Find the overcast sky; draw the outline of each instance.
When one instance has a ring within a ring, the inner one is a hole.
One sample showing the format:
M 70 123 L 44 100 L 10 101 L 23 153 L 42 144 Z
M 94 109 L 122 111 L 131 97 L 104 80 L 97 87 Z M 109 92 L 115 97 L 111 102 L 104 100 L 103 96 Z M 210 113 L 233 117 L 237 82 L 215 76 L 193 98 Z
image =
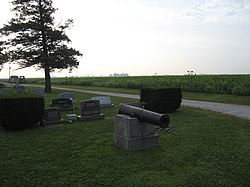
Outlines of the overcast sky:
M 64 21 L 68 18 L 74 18 L 74 26 L 67 32 L 72 41 L 72 46 L 84 54 L 80 60 L 80 66 L 70 74 L 66 71 L 54 73 L 51 76 L 107 76 L 114 73 L 127 73 L 130 75 L 153 75 L 186 74 L 189 69 L 198 74 L 231 74 L 250 73 L 250 0 L 133 0 L 74 0 L 68 1 L 54 0 L 54 7 L 59 9 L 55 15 L 57 23 Z M 0 12 L 1 16 L 0 27 L 10 18 L 10 7 L 9 0 L 1 0 L 0 5 Z M 43 71 L 36 71 L 33 69 L 16 70 L 12 64 L 11 74 L 20 75 L 25 75 L 28 77 L 44 77 Z M 0 78 L 8 77 L 8 67 L 7 64 L 0 73 Z

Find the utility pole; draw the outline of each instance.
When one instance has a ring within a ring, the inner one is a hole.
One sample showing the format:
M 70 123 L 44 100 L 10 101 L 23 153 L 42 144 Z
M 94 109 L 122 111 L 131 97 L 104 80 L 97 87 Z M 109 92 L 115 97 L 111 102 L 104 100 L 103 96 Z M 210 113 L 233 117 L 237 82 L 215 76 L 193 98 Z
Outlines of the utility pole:
M 11 67 L 10 66 L 10 62 L 9 65 L 9 82 L 10 80 L 10 71 Z

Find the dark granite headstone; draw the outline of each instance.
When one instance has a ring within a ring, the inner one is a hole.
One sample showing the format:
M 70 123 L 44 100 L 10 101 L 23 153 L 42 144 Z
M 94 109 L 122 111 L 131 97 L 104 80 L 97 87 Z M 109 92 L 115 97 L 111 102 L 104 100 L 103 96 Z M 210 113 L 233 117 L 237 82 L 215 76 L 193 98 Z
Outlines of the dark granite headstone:
M 100 108 L 100 104 L 99 100 L 84 100 L 86 101 L 81 101 L 80 105 L 81 109 L 81 121 L 89 120 L 104 119 L 104 115 L 102 114 L 101 113 Z
M 61 111 L 69 111 L 74 110 L 72 100 L 70 99 L 53 99 L 52 102 L 51 107 L 59 107 Z

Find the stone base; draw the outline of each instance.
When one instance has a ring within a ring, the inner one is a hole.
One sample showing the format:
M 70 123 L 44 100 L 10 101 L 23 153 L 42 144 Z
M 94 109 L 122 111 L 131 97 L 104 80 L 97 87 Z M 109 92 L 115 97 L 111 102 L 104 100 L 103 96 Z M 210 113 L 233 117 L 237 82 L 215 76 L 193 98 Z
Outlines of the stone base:
M 104 104 L 100 105 L 101 110 L 102 109 L 109 108 L 113 108 L 115 106 L 112 104 Z
M 115 133 L 114 136 L 114 141 L 115 145 L 125 150 L 132 151 L 148 149 L 150 148 L 159 146 L 159 137 L 158 135 L 154 135 L 146 136 L 135 138 L 129 139 L 125 137 L 119 135 Z
M 63 120 L 59 120 L 61 121 L 44 121 L 45 123 L 45 125 L 50 125 L 59 124 L 63 122 Z
M 78 120 L 83 121 L 89 121 L 94 120 L 105 119 L 105 118 L 104 114 L 100 114 L 98 115 L 94 115 L 84 116 L 80 116 L 82 117 Z
M 148 123 L 139 122 L 137 118 L 126 116 L 128 115 L 119 114 L 117 116 L 116 114 L 115 129 L 115 133 L 120 135 L 129 139 L 147 136 L 155 135 L 155 128 L 157 128 L 153 125 Z

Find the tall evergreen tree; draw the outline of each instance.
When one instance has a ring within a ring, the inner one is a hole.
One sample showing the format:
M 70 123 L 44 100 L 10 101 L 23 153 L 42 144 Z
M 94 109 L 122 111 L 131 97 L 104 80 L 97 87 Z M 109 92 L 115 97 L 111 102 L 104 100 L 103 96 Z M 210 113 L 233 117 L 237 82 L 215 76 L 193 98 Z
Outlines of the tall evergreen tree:
M 53 14 L 55 13 L 56 9 L 52 5 L 52 0 L 12 0 L 13 9 L 11 10 L 15 13 L 15 17 L 13 18 L 5 25 L 0 30 L 0 34 L 8 37 L 2 37 L 8 39 L 3 40 L 5 49 L 4 57 L 8 56 L 9 61 L 19 64 L 20 68 L 22 68 L 34 66 L 39 69 L 44 69 L 45 75 L 45 92 L 47 93 L 51 92 L 51 82 L 50 73 L 56 69 L 69 69 L 71 72 L 73 68 L 78 67 L 79 63 L 77 57 L 82 55 L 80 52 L 68 46 L 71 41 L 65 32 L 73 23 L 72 19 L 67 20 L 64 24 L 55 26 Z

